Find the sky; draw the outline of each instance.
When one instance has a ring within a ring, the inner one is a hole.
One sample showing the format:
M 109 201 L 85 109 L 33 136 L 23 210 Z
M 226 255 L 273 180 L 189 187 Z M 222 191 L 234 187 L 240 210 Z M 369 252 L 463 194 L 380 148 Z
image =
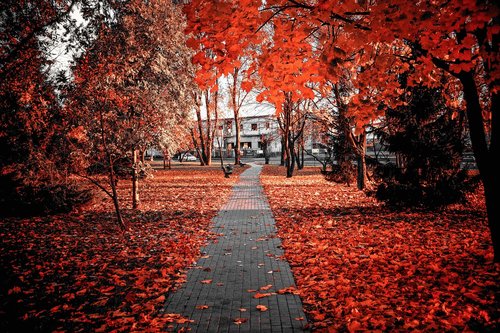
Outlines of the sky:
M 65 29 L 60 25 L 56 27 L 55 39 L 52 46 L 47 54 L 47 58 L 55 64 L 51 68 L 51 74 L 55 75 L 62 70 L 66 73 L 68 78 L 72 77 L 70 67 L 71 67 L 74 56 L 79 56 L 78 52 L 73 49 L 68 50 L 69 43 L 64 36 Z M 241 116 L 260 116 L 274 114 L 275 110 L 271 104 L 267 103 L 260 103 L 255 100 L 256 93 L 250 93 L 246 101 L 242 106 L 240 112 Z M 232 111 L 229 107 L 228 99 L 225 95 L 219 103 L 220 117 L 225 118 L 232 118 Z M 86 23 L 78 6 L 75 6 L 70 14 L 71 18 L 75 20 L 80 27 L 84 27 Z M 221 92 L 226 91 L 228 87 L 226 78 L 220 78 L 219 83 Z

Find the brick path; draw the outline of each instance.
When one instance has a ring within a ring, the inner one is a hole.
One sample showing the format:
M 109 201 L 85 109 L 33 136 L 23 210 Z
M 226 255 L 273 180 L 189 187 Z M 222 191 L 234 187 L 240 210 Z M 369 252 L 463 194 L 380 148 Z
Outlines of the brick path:
M 190 269 L 187 275 L 187 282 L 176 292 L 168 295 L 164 311 L 168 313 L 178 313 L 195 321 L 189 325 L 191 332 L 301 332 L 306 322 L 299 296 L 289 294 L 275 294 L 258 299 L 252 297 L 256 294 L 247 290 L 257 290 L 263 286 L 272 285 L 269 290 L 259 290 L 260 293 L 272 293 L 280 289 L 295 285 L 289 264 L 279 258 L 283 253 L 280 239 L 275 237 L 275 222 L 260 183 L 259 176 L 262 166 L 251 165 L 251 168 L 243 172 L 238 183 L 234 185 L 231 197 L 214 219 L 213 231 L 222 235 L 216 243 L 212 243 L 202 249 L 205 255 L 197 261 L 197 267 Z M 239 325 L 234 323 L 234 318 L 246 318 L 247 321 Z M 269 310 L 262 312 L 256 309 L 259 304 L 266 306 Z M 208 305 L 207 309 L 195 309 L 200 305 Z M 169 331 L 174 331 L 183 325 L 171 327 Z M 201 283 L 205 280 L 212 280 L 211 283 Z M 298 321 L 294 318 L 304 318 Z M 247 311 L 240 311 L 241 307 Z

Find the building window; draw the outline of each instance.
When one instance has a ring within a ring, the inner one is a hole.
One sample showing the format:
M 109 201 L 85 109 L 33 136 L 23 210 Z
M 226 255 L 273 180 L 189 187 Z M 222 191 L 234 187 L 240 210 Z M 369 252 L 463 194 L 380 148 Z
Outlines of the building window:
M 250 142 L 241 142 L 241 149 L 251 149 L 252 147 L 252 143 Z
M 265 126 L 267 130 L 268 129 L 270 128 L 270 122 L 266 122 Z
M 240 129 L 242 132 L 244 128 L 242 122 L 240 125 Z
M 252 131 L 256 131 L 257 129 L 257 125 L 258 124 L 255 123 L 251 124 L 251 129 Z
M 232 127 L 232 122 L 233 121 L 230 120 L 226 121 L 226 127 L 229 129 L 233 128 Z

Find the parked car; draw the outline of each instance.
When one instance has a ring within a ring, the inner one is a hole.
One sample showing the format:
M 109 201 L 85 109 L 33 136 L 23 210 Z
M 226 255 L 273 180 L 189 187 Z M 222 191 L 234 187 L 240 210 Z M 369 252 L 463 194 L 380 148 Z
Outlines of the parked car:
M 193 155 L 189 153 L 185 153 L 187 154 L 184 154 L 180 156 L 180 160 L 183 162 L 190 161 L 197 161 L 197 158 Z

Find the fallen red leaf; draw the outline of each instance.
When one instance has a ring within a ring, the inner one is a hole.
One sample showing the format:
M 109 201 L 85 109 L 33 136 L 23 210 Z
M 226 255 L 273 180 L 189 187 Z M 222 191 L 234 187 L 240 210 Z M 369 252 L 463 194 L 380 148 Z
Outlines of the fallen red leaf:
M 262 293 L 256 292 L 258 293 L 254 294 L 253 298 L 259 299 L 265 297 L 271 296 L 273 294 L 271 293 Z
M 246 318 L 236 318 L 232 321 L 237 325 L 241 325 L 241 324 L 246 322 L 249 320 Z
M 268 309 L 266 306 L 262 305 L 258 305 L 257 304 L 256 309 L 262 312 L 267 311 Z

